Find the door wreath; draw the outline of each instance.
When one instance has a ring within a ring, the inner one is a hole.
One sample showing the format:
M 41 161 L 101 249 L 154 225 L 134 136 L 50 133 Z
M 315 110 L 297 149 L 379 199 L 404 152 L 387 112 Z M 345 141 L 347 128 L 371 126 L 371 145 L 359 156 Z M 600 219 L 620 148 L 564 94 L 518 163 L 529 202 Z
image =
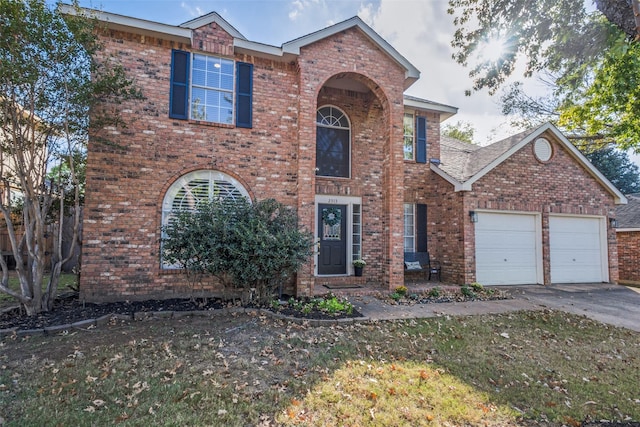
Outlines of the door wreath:
M 322 217 L 323 223 L 331 227 L 336 225 L 341 222 L 341 210 L 338 208 L 332 207 L 330 208 L 323 209 Z

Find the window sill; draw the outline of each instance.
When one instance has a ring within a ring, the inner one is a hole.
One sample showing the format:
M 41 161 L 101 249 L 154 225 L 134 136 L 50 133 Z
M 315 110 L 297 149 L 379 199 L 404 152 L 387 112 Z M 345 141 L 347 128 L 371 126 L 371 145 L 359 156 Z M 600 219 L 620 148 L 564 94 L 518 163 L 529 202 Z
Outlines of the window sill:
M 324 176 L 316 175 L 316 179 L 329 180 L 329 181 L 334 180 L 341 180 L 345 181 L 353 179 L 350 177 L 340 177 Z
M 187 123 L 203 126 L 215 127 L 229 129 L 233 129 L 237 127 L 233 124 L 228 124 L 212 122 L 196 120 L 189 119 Z

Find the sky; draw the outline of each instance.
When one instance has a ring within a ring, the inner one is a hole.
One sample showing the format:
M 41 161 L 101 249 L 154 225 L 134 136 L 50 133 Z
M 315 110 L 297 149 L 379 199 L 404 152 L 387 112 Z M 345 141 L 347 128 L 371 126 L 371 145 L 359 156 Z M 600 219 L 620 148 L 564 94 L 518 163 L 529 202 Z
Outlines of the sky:
M 453 125 L 460 121 L 471 123 L 475 130 L 474 141 L 482 145 L 501 139 L 519 131 L 508 126 L 509 119 L 501 114 L 497 95 L 492 97 L 485 90 L 465 97 L 465 90 L 470 89 L 472 84 L 467 69 L 452 60 L 453 48 L 449 45 L 455 30 L 452 16 L 447 14 L 448 0 L 227 0 L 223 1 L 173 0 L 79 0 L 81 6 L 172 25 L 177 25 L 210 12 L 215 11 L 249 40 L 279 47 L 284 43 L 342 21 L 357 15 L 389 43 L 421 72 L 421 78 L 405 92 L 410 95 L 459 108 L 458 113 L 444 123 Z M 525 81 L 525 88 L 530 93 L 540 93 L 544 90 L 531 78 Z M 640 154 L 632 159 L 640 165 Z

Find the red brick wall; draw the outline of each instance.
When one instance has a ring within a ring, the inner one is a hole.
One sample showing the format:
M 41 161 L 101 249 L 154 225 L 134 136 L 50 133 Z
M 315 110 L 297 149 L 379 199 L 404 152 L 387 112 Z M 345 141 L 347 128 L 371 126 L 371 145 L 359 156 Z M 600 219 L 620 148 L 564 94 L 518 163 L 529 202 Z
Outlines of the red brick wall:
M 315 193 L 362 196 L 364 229 L 363 254 L 369 262 L 365 274 L 366 283 L 402 284 L 403 171 L 402 128 L 404 72 L 358 30 L 352 29 L 303 48 L 297 63 L 280 62 L 239 55 L 234 59 L 254 63 L 253 129 L 172 119 L 168 115 L 171 48 L 191 50 L 188 45 L 113 31 L 102 37 L 106 47 L 105 55 L 113 55 L 136 81 L 146 99 L 118 106 L 129 125 L 126 130 L 107 129 L 91 138 L 88 152 L 81 297 L 88 301 L 178 297 L 188 295 L 190 291 L 184 275 L 160 269 L 161 206 L 165 192 L 181 176 L 197 169 L 216 169 L 239 180 L 255 199 L 274 198 L 298 209 L 302 226 L 313 231 Z M 337 105 L 348 114 L 352 124 L 352 178 L 343 180 L 315 179 L 315 119 L 317 107 L 326 103 Z M 195 33 L 194 42 L 196 49 L 233 57 L 231 38 L 213 23 Z M 325 81 L 336 75 L 359 81 L 371 89 L 367 95 L 323 88 Z M 298 273 L 297 294 L 311 294 L 315 286 L 312 261 Z M 100 144 L 96 136 L 106 136 L 113 144 Z M 216 290 L 216 282 L 209 282 L 206 289 Z
M 107 55 L 115 55 L 138 85 L 146 99 L 124 105 L 121 110 L 129 124 L 126 130 L 105 130 L 105 134 L 114 144 L 99 144 L 95 138 L 90 141 L 87 165 L 87 191 L 84 228 L 83 267 L 81 287 L 82 297 L 87 300 L 135 299 L 179 296 L 189 292 L 183 276 L 162 271 L 159 259 L 161 205 L 165 192 L 178 177 L 196 169 L 216 169 L 237 178 L 253 196 L 259 199 L 273 197 L 291 206 L 297 205 L 297 104 L 289 99 L 297 97 L 297 76 L 295 67 L 288 64 L 239 56 L 235 59 L 254 62 L 254 129 L 170 119 L 168 114 L 171 47 L 183 49 L 188 47 L 164 41 L 113 32 L 105 38 Z M 213 27 L 205 44 L 217 53 L 228 53 L 230 38 Z
M 440 261 L 442 268 L 442 281 L 454 281 L 464 273 L 464 232 L 463 198 L 463 193 L 455 193 L 453 185 L 431 171 L 429 163 L 423 164 L 412 161 L 405 161 L 405 203 L 427 204 L 427 227 L 428 251 L 433 259 Z M 438 113 L 416 112 L 416 116 L 424 116 L 427 120 L 427 158 L 440 159 L 440 117 Z
M 372 95 L 345 91 L 329 88 L 323 88 L 318 97 L 318 107 L 325 105 L 333 105 L 343 110 L 348 115 L 352 125 L 351 131 L 352 139 L 351 154 L 352 158 L 351 179 L 322 177 L 315 177 L 315 194 L 322 195 L 357 196 L 362 198 L 362 232 L 363 258 L 368 262 L 365 275 L 366 280 L 371 283 L 378 283 L 383 279 L 384 269 L 382 263 L 376 261 L 383 258 L 384 234 L 381 218 L 380 193 L 383 183 L 382 175 L 383 153 L 379 150 L 372 149 L 372 147 L 383 147 L 385 143 L 385 131 L 383 118 L 383 109 L 379 101 Z
M 300 70 L 299 123 L 299 152 L 298 175 L 300 181 L 298 207 L 303 222 L 309 229 L 313 227 L 315 194 L 340 194 L 351 192 L 351 196 L 362 197 L 363 219 L 363 256 L 368 263 L 365 273 L 367 282 L 391 287 L 403 283 L 402 235 L 403 219 L 403 173 L 402 128 L 404 71 L 357 29 L 350 29 L 302 48 L 298 62 Z M 352 177 L 348 179 L 315 178 L 315 124 L 317 107 L 335 101 L 349 117 L 352 125 Z M 322 89 L 324 84 L 333 76 L 358 81 L 369 88 L 368 96 L 349 99 L 349 93 L 342 100 L 331 90 Z M 298 274 L 298 294 L 310 294 L 313 290 L 315 279 L 312 274 L 313 266 L 309 266 Z
M 615 212 L 613 196 L 602 187 L 575 159 L 550 135 L 545 136 L 553 143 L 554 157 L 547 163 L 538 162 L 533 153 L 533 144 L 528 144 L 474 184 L 473 191 L 465 193 L 463 212 L 479 209 L 531 212 L 542 213 L 544 284 L 550 283 L 549 235 L 548 218 L 550 214 L 563 214 L 592 215 L 608 217 Z M 617 248 L 614 229 L 608 228 L 609 280 L 615 283 L 618 279 Z M 459 277 L 458 281 L 467 283 L 475 281 L 475 255 L 474 244 L 465 245 L 465 259 L 472 261 L 466 265 L 464 275 Z M 473 226 L 467 218 L 465 225 L 466 242 L 474 239 Z
M 640 230 L 635 231 L 619 231 L 616 233 L 618 250 L 619 280 L 622 282 L 631 282 L 640 283 Z

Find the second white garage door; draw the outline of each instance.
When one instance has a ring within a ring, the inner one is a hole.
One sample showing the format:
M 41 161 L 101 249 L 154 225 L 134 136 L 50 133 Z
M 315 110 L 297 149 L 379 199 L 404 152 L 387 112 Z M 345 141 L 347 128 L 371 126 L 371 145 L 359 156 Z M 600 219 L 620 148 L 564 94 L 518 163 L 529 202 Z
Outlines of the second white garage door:
M 608 281 L 608 264 L 606 256 L 606 231 L 603 218 L 593 217 L 550 216 L 549 221 L 551 276 L 551 283 L 585 283 L 604 282 Z
M 534 284 L 543 282 L 541 263 L 542 256 L 540 239 L 541 233 L 539 216 L 530 214 L 503 213 L 493 212 L 478 212 L 478 221 L 475 225 L 476 280 L 483 285 L 505 285 Z

